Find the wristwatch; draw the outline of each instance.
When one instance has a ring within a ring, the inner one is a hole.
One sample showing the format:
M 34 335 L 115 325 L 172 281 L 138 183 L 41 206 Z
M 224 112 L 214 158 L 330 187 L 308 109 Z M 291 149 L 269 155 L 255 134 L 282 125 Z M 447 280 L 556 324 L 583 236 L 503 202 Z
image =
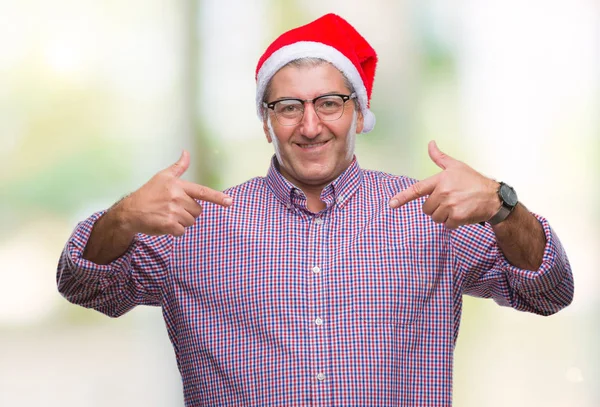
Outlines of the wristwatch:
M 491 218 L 487 221 L 492 225 L 495 225 L 505 220 L 513 210 L 517 204 L 518 200 L 516 192 L 513 188 L 504 182 L 500 182 L 500 185 L 497 191 L 499 197 L 502 205 L 496 214 Z

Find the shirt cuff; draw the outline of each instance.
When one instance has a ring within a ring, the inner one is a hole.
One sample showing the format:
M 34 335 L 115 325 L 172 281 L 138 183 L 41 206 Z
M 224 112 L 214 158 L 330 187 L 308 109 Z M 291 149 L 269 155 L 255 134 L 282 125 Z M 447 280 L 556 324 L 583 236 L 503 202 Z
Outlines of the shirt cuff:
M 500 255 L 503 263 L 502 267 L 506 272 L 507 277 L 511 286 L 519 293 L 527 296 L 537 295 L 551 291 L 557 287 L 569 274 L 567 257 L 562 245 L 553 231 L 546 219 L 538 215 L 533 214 L 542 226 L 546 239 L 546 243 L 541 264 L 538 270 L 534 271 L 522 269 L 514 266 L 507 261 L 503 254 Z
M 83 258 L 83 253 L 91 234 L 93 228 L 97 220 L 107 211 L 101 211 L 94 214 L 84 221 L 78 224 L 67 243 L 65 250 L 69 269 L 74 279 L 81 284 L 96 287 L 102 289 L 111 283 L 111 277 L 122 275 L 119 271 L 125 271 L 130 269 L 132 258 L 137 246 L 138 236 L 136 235 L 126 252 L 121 256 L 110 263 L 106 265 L 99 265 Z

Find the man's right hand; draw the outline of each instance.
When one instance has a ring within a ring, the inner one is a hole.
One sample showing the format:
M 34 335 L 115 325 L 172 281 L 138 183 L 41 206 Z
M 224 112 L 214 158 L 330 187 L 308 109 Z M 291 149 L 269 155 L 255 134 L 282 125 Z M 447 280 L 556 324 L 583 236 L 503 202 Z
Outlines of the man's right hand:
M 196 218 L 202 213 L 202 207 L 196 200 L 211 202 L 226 207 L 232 205 L 232 199 L 222 192 L 197 184 L 180 179 L 189 166 L 190 160 L 189 153 L 184 150 L 179 160 L 169 167 L 157 173 L 143 186 L 125 198 L 111 209 L 119 213 L 118 215 L 125 230 L 135 233 L 141 233 L 149 235 L 163 235 L 170 234 L 178 237 L 185 233 L 185 228 L 194 225 Z
M 98 264 L 107 264 L 124 254 L 137 233 L 141 233 L 149 235 L 169 235 L 180 236 L 185 233 L 185 228 L 194 225 L 196 218 L 202 213 L 202 207 L 196 200 L 214 203 L 226 207 L 232 205 L 232 198 L 222 192 L 216 191 L 204 186 L 180 179 L 181 175 L 188 169 L 190 161 L 189 153 L 184 150 L 180 158 L 176 163 L 154 175 L 146 184 L 120 201 L 107 211 L 95 224 L 83 254 L 83 258 Z

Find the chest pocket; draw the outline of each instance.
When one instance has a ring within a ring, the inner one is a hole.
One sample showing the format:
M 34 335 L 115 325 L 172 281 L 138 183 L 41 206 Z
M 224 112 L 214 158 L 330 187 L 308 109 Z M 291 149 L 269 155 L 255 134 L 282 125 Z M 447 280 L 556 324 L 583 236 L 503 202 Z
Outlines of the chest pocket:
M 427 255 L 424 246 L 401 244 L 383 244 L 373 249 L 353 250 L 349 252 L 349 263 L 356 266 L 352 271 L 352 309 L 356 316 L 365 322 L 373 324 L 388 324 L 400 326 L 409 326 L 420 317 L 436 284 L 436 275 L 432 259 Z

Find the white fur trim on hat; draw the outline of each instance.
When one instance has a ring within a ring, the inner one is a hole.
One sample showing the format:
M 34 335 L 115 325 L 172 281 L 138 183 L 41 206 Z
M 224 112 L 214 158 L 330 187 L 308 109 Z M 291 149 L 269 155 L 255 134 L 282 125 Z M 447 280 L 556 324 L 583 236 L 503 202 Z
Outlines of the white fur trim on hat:
M 284 66 L 288 63 L 294 60 L 308 57 L 313 58 L 319 58 L 328 61 L 343 73 L 348 79 L 354 88 L 364 120 L 363 133 L 367 133 L 373 129 L 375 125 L 375 115 L 368 109 L 368 102 L 367 91 L 358 71 L 352 62 L 343 54 L 335 48 L 322 43 L 314 42 L 301 41 L 283 47 L 274 52 L 263 64 L 258 72 L 257 78 L 256 99 L 257 114 L 261 122 L 264 118 L 263 105 L 263 98 L 267 85 L 273 76 Z

